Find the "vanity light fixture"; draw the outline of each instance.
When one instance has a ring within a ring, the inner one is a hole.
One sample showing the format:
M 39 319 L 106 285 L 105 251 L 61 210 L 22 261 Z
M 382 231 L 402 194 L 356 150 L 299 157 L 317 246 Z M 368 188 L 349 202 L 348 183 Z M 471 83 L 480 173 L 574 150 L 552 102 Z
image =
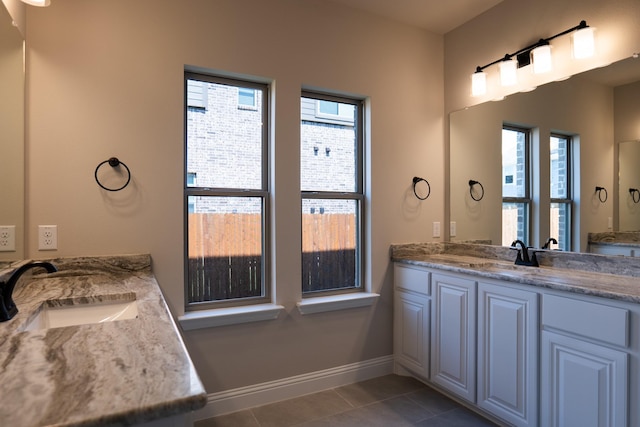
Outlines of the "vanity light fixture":
M 504 59 L 499 63 L 500 77 L 501 82 L 502 86 L 511 86 L 517 84 L 517 75 L 518 61 L 514 58 L 506 55 Z
M 531 60 L 533 64 L 533 72 L 536 74 L 540 74 L 548 72 L 552 70 L 551 45 L 547 42 L 543 43 L 545 44 L 540 44 L 531 51 Z
M 499 64 L 501 85 L 506 86 L 517 84 L 517 69 L 533 63 L 533 72 L 537 74 L 548 72 L 552 69 L 551 41 L 556 38 L 567 34 L 572 33 L 572 56 L 576 59 L 581 59 L 593 56 L 595 52 L 594 29 L 583 20 L 576 26 L 568 29 L 548 38 L 542 39 L 535 43 L 482 66 L 478 66 L 472 76 L 471 95 L 475 97 L 485 95 L 487 91 L 487 75 L 484 70 L 492 65 Z
M 21 0 L 22 2 L 27 4 L 30 5 L 40 7 L 46 7 L 50 5 L 50 0 Z

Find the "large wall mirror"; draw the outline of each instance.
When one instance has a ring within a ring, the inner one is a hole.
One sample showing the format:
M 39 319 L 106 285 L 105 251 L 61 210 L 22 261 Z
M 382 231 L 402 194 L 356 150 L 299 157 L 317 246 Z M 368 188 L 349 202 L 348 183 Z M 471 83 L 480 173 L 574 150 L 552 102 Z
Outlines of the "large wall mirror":
M 629 58 L 608 66 L 573 76 L 566 80 L 546 84 L 530 92 L 514 94 L 500 101 L 489 102 L 452 113 L 450 117 L 450 220 L 456 223 L 456 235 L 451 237 L 451 241 L 484 240 L 498 245 L 503 244 L 503 188 L 509 184 L 515 184 L 525 172 L 530 179 L 530 210 L 519 212 L 520 220 L 528 222 L 532 231 L 526 243 L 539 248 L 550 237 L 558 237 L 552 223 L 554 212 L 550 200 L 554 191 L 552 186 L 557 169 L 552 160 L 558 154 L 551 141 L 557 134 L 570 139 L 571 168 L 567 185 L 572 203 L 569 227 L 573 232 L 569 238 L 568 251 L 587 251 L 587 233 L 617 230 L 640 230 L 640 204 L 634 204 L 629 188 L 640 188 L 640 103 L 640 59 Z M 504 126 L 527 130 L 530 156 L 526 170 L 503 174 L 502 135 Z M 481 182 L 483 190 L 477 184 L 470 193 L 469 180 Z M 604 187 L 606 192 L 596 192 L 596 187 Z
M 15 251 L 7 251 L 0 247 L 0 262 L 22 259 L 24 255 L 24 105 L 24 68 L 23 39 L 18 29 L 12 25 L 12 19 L 4 5 L 0 2 L 0 201 L 0 226 L 15 226 Z

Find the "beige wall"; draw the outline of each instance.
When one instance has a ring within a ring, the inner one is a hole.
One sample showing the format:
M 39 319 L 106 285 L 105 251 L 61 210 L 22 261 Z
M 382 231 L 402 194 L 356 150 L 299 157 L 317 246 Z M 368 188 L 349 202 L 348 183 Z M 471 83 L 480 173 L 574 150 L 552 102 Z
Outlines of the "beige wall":
M 26 32 L 26 5 L 19 0 L 2 0 L 2 2 L 8 11 L 15 26 L 19 29 L 20 33 L 24 36 Z
M 28 8 L 27 175 L 27 255 L 34 258 L 145 252 L 152 254 L 153 268 L 174 315 L 183 313 L 183 72 L 185 65 L 263 77 L 273 81 L 274 94 L 272 190 L 276 299 L 287 311 L 274 321 L 186 332 L 187 345 L 208 392 L 220 391 L 392 354 L 392 272 L 387 251 L 391 242 L 430 241 L 431 221 L 442 221 L 444 193 L 443 148 L 443 37 L 317 0 L 106 0 L 55 0 L 48 9 Z M 299 100 L 302 85 L 341 91 L 368 97 L 370 108 L 369 182 L 367 279 L 372 290 L 382 295 L 373 307 L 300 317 L 294 304 L 300 299 Z M 120 193 L 102 192 L 92 177 L 96 165 L 111 156 L 118 156 L 132 170 L 132 184 Z M 58 224 L 58 252 L 37 251 L 37 224 Z M 410 188 L 414 174 L 430 180 L 433 195 L 419 204 Z
M 24 226 L 24 149 L 23 145 L 24 133 L 24 99 L 23 40 L 17 28 L 12 25 L 12 18 L 4 6 L 0 4 L 0 201 L 0 225 L 15 225 L 16 239 L 15 251 L 0 252 L 0 260 L 16 260 L 24 258 L 24 240 L 19 237 L 23 234 Z

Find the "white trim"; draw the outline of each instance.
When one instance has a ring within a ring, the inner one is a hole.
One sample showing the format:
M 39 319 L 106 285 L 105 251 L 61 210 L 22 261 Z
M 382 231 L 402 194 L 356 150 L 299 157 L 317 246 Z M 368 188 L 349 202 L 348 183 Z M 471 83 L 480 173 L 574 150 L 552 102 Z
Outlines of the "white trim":
M 280 305 L 272 304 L 258 304 L 245 306 L 194 311 L 186 313 L 178 318 L 179 323 L 184 330 L 191 330 L 205 328 L 214 327 L 276 319 L 284 307 Z
M 381 357 L 328 369 L 235 389 L 214 393 L 208 395 L 208 402 L 206 406 L 192 415 L 195 421 L 242 410 L 333 388 L 393 373 L 393 355 Z
M 371 306 L 376 299 L 379 298 L 379 294 L 375 293 L 360 292 L 353 293 L 320 297 L 306 298 L 296 304 L 300 313 L 304 315 L 339 310 L 361 307 Z

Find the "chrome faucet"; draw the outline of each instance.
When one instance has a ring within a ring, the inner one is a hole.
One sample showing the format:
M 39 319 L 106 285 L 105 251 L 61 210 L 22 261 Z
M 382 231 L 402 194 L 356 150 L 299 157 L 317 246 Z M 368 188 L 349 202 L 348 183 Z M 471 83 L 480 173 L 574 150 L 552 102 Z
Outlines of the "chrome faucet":
M 511 247 L 518 250 L 517 256 L 515 262 L 516 265 L 533 266 L 537 267 L 539 266 L 535 252 L 532 253 L 531 258 L 529 255 L 529 250 L 528 252 L 529 247 L 527 247 L 523 241 L 519 240 L 512 241 Z M 517 249 L 518 244 L 520 247 L 520 249 Z
M 7 321 L 13 318 L 18 312 L 18 310 L 12 298 L 12 294 L 16 284 L 20 278 L 27 270 L 40 267 L 46 269 L 47 273 L 52 273 L 58 271 L 56 267 L 49 262 L 37 261 L 32 261 L 21 266 L 14 271 L 6 283 L 0 281 L 0 290 L 1 294 L 0 303 L 0 322 Z

